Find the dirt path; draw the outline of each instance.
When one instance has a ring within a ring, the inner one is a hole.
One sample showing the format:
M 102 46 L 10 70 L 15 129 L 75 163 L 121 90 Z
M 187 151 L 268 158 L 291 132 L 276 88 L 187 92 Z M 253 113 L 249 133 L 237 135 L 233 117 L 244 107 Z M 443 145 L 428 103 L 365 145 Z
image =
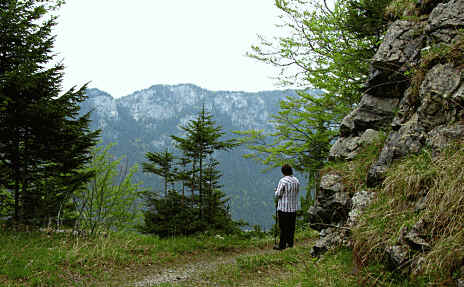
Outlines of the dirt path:
M 146 286 L 151 286 L 163 283 L 175 283 L 197 278 L 201 273 L 213 271 L 217 269 L 219 265 L 230 264 L 234 264 L 239 256 L 250 256 L 266 254 L 279 251 L 272 250 L 272 248 L 265 249 L 259 249 L 251 251 L 249 250 L 237 254 L 227 255 L 211 258 L 210 260 L 206 259 L 194 262 L 186 263 L 182 265 L 163 269 L 157 271 L 143 279 L 132 284 L 131 286 L 135 286 L 139 287 Z
M 164 283 L 177 283 L 193 279 L 197 279 L 202 273 L 217 270 L 220 265 L 234 264 L 239 256 L 252 256 L 275 253 L 280 251 L 273 250 L 271 245 L 262 249 L 244 250 L 243 252 L 198 260 L 177 266 L 155 270 L 151 275 L 129 285 L 139 287 L 152 286 Z M 304 240 L 295 244 L 298 246 L 306 244 L 308 241 Z

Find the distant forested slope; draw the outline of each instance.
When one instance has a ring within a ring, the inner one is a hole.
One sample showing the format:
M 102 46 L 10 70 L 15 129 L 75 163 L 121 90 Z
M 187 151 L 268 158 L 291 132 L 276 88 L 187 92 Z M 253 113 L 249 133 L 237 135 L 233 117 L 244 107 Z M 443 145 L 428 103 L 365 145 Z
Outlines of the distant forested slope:
M 88 100 L 81 105 L 83 113 L 92 110 L 92 128 L 102 128 L 102 144 L 117 143 L 111 151 L 114 155 L 127 157 L 127 164 L 131 165 L 145 161 L 144 156 L 146 152 L 169 150 L 176 153 L 170 135 L 183 135 L 179 127 L 195 117 L 203 105 L 213 115 L 215 120 L 226 132 L 225 139 L 236 136 L 231 131 L 254 129 L 271 129 L 271 115 L 277 113 L 279 106 L 279 101 L 296 92 L 290 90 L 282 91 L 267 91 L 254 93 L 219 91 L 209 91 L 190 84 L 172 86 L 158 85 L 115 100 L 111 95 L 96 89 L 87 90 Z M 274 209 L 273 190 L 281 175 L 278 168 L 263 174 L 263 166 L 241 156 L 246 152 L 245 147 L 240 147 L 230 152 L 219 152 L 217 156 L 223 176 L 223 189 L 230 199 L 231 210 L 234 219 L 243 219 L 253 225 L 258 224 L 267 229 L 272 225 Z M 144 182 L 144 187 L 157 191 L 163 190 L 158 177 L 152 174 L 145 174 L 139 171 L 136 178 Z

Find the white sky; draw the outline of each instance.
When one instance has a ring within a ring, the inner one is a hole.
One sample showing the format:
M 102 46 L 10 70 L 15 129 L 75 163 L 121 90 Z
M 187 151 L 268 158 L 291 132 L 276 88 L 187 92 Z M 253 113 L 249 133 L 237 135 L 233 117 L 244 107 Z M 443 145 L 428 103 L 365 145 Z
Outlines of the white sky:
M 274 0 L 79 0 L 69 0 L 60 11 L 59 25 L 54 29 L 57 36 L 55 48 L 66 67 L 65 72 L 64 89 L 90 82 L 90 86 L 106 91 L 114 97 L 120 97 L 155 84 L 168 84 L 191 83 L 212 90 L 235 90 L 254 91 L 276 89 L 274 77 L 279 72 L 274 67 L 246 57 L 245 53 L 251 51 L 251 45 L 258 43 L 257 33 L 269 37 L 278 35 L 275 26 L 279 22 L 278 9 L 274 7 Z

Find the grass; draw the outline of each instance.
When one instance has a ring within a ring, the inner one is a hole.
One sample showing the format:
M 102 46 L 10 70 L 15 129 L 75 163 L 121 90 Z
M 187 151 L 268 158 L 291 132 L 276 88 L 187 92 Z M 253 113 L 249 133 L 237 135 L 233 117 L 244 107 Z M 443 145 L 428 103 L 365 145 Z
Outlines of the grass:
M 192 237 L 183 237 L 164 239 L 154 236 L 131 233 L 110 233 L 109 235 L 95 238 L 80 238 L 64 233 L 22 232 L 17 233 L 1 229 L 0 238 L 0 286 L 107 286 L 108 282 L 124 282 L 137 279 L 144 271 L 179 265 L 188 262 L 221 256 L 225 254 L 237 254 L 248 250 L 265 248 L 271 249 L 273 242 L 273 236 L 257 237 L 242 235 L 235 235 L 218 237 L 211 235 L 200 235 Z M 299 239 L 314 236 L 312 232 L 304 232 L 297 234 Z
M 352 195 L 362 190 L 367 190 L 366 183 L 366 179 L 368 171 L 371 166 L 377 159 L 383 147 L 386 137 L 386 132 L 381 131 L 377 140 L 372 143 L 361 146 L 359 152 L 352 161 L 345 161 L 329 162 L 321 171 L 321 175 L 322 175 L 334 172 L 342 176 L 345 189 Z
M 113 233 L 97 238 L 78 238 L 66 233 L 14 232 L 0 229 L 0 286 L 123 286 L 168 267 L 180 267 L 188 263 L 215 262 L 224 257 L 232 260 L 207 270 L 179 284 L 167 283 L 158 286 L 393 286 L 448 286 L 463 276 L 464 248 L 464 143 L 458 143 L 436 157 L 425 151 L 396 163 L 391 167 L 383 185 L 375 190 L 376 196 L 373 202 L 359 218 L 359 225 L 352 230 L 353 249 L 342 248 L 330 251 L 317 260 L 310 257 L 310 249 L 318 234 L 313 231 L 304 231 L 297 234 L 297 241 L 307 243 L 281 252 L 271 250 L 274 239 L 270 234 L 263 237 L 246 234 L 222 237 L 204 234 L 192 237 L 183 237 L 164 239 L 158 237 L 131 233 Z M 422 263 L 414 266 L 411 277 L 391 269 L 386 258 L 385 248 L 400 243 L 400 230 L 408 230 L 420 220 L 427 222 L 423 236 L 432 247 L 428 252 L 410 251 L 410 259 L 420 259 Z M 355 180 L 348 185 L 352 193 L 365 187 L 359 177 L 364 178 L 368 168 L 378 153 L 380 143 L 368 146 L 350 163 L 329 166 L 326 171 L 334 170 L 341 173 L 346 181 Z M 425 208 L 417 209 L 415 202 L 426 194 Z
M 464 173 L 464 143 L 459 143 L 444 151 L 438 157 L 432 157 L 431 153 L 426 151 L 403 160 L 391 168 L 382 188 L 378 191 L 376 200 L 364 213 L 360 219 L 360 223 L 353 233 L 355 244 L 356 255 L 360 266 L 385 263 L 386 259 L 385 248 L 400 243 L 400 232 L 402 228 L 408 229 L 421 220 L 426 223 L 422 236 L 431 246 L 431 251 L 423 252 L 411 250 L 410 259 L 420 259 L 422 263 L 413 266 L 411 281 L 419 284 L 445 284 L 463 276 L 461 268 L 464 261 L 464 187 L 463 183 Z M 421 209 L 416 208 L 417 199 L 426 196 L 425 208 Z
M 238 257 L 234 264 L 223 264 L 216 270 L 200 274 L 199 278 L 179 283 L 166 283 L 155 286 L 177 286 L 181 287 L 202 286 L 222 286 L 226 287 L 247 286 L 253 286 L 257 287 L 264 286 L 295 287 L 319 287 L 389 286 L 393 287 L 400 286 L 414 286 L 405 281 L 394 280 L 390 277 L 386 276 L 381 277 L 377 276 L 379 267 L 362 270 L 357 270 L 353 260 L 353 252 L 347 248 L 332 250 L 317 259 L 309 257 L 311 244 L 268 254 Z

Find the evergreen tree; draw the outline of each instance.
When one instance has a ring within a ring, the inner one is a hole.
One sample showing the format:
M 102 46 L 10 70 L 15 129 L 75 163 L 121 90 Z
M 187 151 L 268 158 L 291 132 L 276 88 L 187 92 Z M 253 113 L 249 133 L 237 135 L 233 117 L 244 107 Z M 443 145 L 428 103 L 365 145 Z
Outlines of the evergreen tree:
M 186 133 L 185 138 L 175 136 L 171 136 L 173 140 L 177 142 L 177 147 L 183 152 L 184 156 L 190 158 L 193 162 L 198 164 L 198 168 L 194 163 L 192 171 L 193 183 L 198 183 L 191 188 L 198 188 L 199 201 L 200 217 L 203 217 L 203 213 L 205 194 L 204 195 L 206 179 L 204 163 L 205 159 L 216 151 L 223 150 L 229 150 L 238 145 L 235 140 L 228 140 L 220 141 L 220 138 L 225 134 L 220 126 L 216 126 L 215 122 L 210 114 L 206 112 L 204 107 L 203 107 L 197 118 L 187 123 L 186 126 L 181 127 Z
M 149 162 L 141 164 L 144 172 L 148 172 L 156 174 L 160 176 L 164 179 L 164 193 L 166 197 L 168 193 L 168 184 L 174 182 L 176 178 L 176 173 L 173 171 L 174 157 L 167 149 L 163 152 L 147 152 L 145 156 Z
M 55 207 L 61 205 L 67 196 L 90 178 L 91 173 L 79 172 L 80 168 L 90 159 L 89 151 L 95 144 L 99 132 L 91 132 L 88 127 L 90 115 L 78 116 L 80 102 L 84 100 L 85 86 L 77 90 L 72 89 L 60 96 L 64 65 L 60 63 L 48 68 L 54 57 L 52 50 L 55 39 L 51 32 L 56 23 L 56 17 L 49 13 L 61 5 L 60 1 L 12 0 L 0 0 L 0 164 L 5 174 L 0 179 L 2 184 L 14 193 L 14 220 L 30 223 L 36 220 L 39 215 L 43 216 L 43 208 L 49 209 L 49 203 Z M 54 196 L 49 196 L 50 202 L 43 204 L 44 193 L 53 192 Z M 54 189 L 48 190 L 43 188 L 45 182 L 54 182 Z
M 164 153 L 150 153 L 151 159 L 157 166 L 151 164 L 145 165 L 147 170 L 165 178 L 165 189 L 168 177 L 182 183 L 182 190 L 180 195 L 175 189 L 168 190 L 164 197 L 160 197 L 156 192 L 145 192 L 147 208 L 145 215 L 145 224 L 142 228 L 143 232 L 155 233 L 161 236 L 187 235 L 206 230 L 215 230 L 225 232 L 231 232 L 237 230 L 238 224 L 232 221 L 229 208 L 227 204 L 229 199 L 225 198 L 225 194 L 220 190 L 221 186 L 219 182 L 221 175 L 218 169 L 219 162 L 214 159 L 214 152 L 218 150 L 229 150 L 237 145 L 235 140 L 220 140 L 224 134 L 221 127 L 216 125 L 209 113 L 203 108 L 197 118 L 189 122 L 182 128 L 185 132 L 185 137 L 172 136 L 183 155 L 177 161 L 178 167 L 172 167 L 173 157 Z M 190 204 L 185 204 L 185 186 L 192 190 Z

